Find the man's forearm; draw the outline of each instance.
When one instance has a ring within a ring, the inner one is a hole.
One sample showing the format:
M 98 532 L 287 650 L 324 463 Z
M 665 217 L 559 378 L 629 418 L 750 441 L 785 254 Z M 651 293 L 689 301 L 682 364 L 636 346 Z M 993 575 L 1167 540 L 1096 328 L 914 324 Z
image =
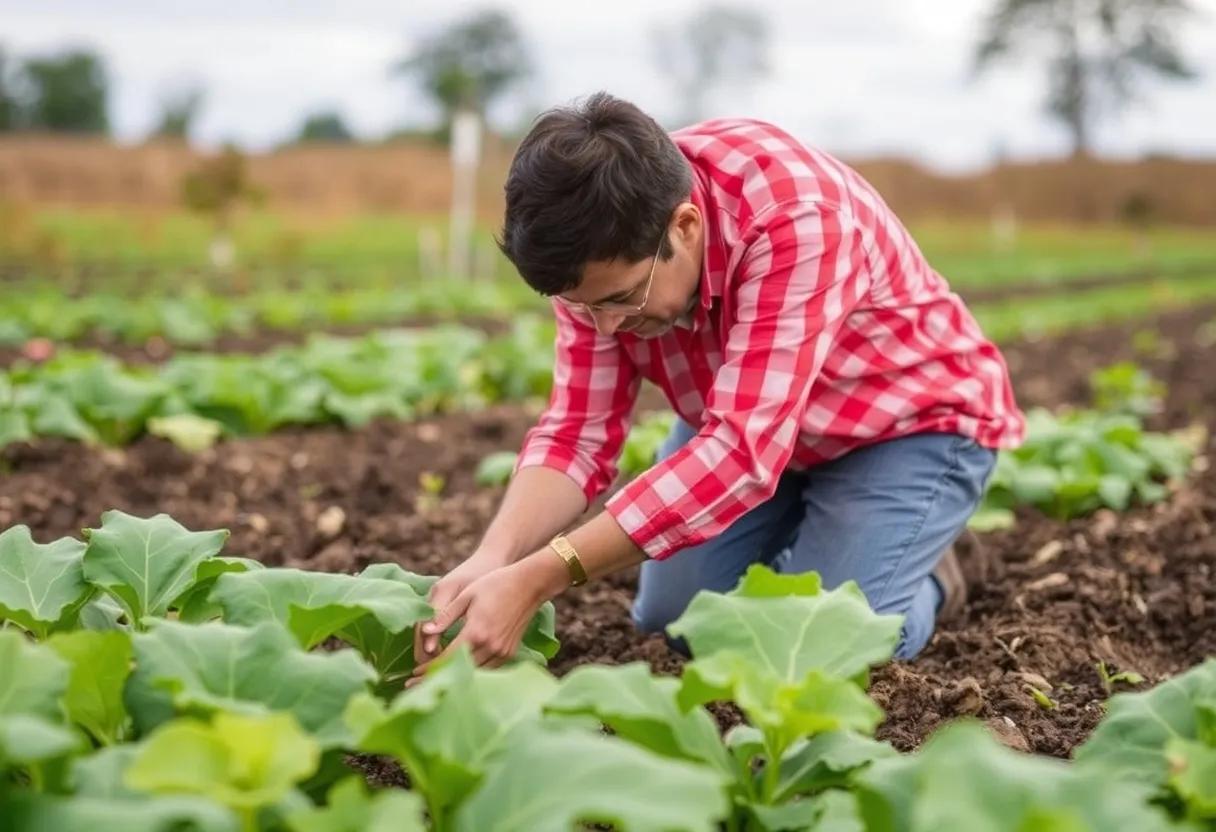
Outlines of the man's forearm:
M 587 500 L 582 490 L 570 477 L 556 470 L 541 466 L 532 466 L 519 471 L 511 481 L 501 504 L 478 549 L 480 554 L 510 563 L 520 559 L 547 543 L 552 537 L 570 526 L 586 510 Z

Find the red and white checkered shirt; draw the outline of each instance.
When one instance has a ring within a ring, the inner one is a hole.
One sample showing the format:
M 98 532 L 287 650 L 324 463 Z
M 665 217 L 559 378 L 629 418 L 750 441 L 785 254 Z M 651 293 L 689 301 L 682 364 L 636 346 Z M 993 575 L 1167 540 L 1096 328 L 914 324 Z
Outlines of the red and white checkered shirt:
M 627 534 L 650 557 L 659 559 L 718 535 L 736 519 L 771 496 L 784 469 L 804 469 L 869 444 L 920 432 L 954 432 L 993 449 L 1015 447 L 1024 435 L 1024 420 L 1015 403 L 1004 360 L 944 278 L 931 268 L 907 231 L 873 188 L 848 166 L 764 122 L 730 119 L 702 123 L 672 134 L 695 174 L 691 200 L 701 209 L 705 224 L 704 267 L 691 327 L 677 327 L 651 340 L 627 333 L 598 334 L 589 316 L 554 303 L 558 323 L 553 391 L 547 410 L 526 437 L 516 468 L 544 465 L 568 474 L 592 500 L 611 485 L 642 377 L 661 387 L 677 413 L 700 432 L 683 447 L 623 487 L 605 506 Z

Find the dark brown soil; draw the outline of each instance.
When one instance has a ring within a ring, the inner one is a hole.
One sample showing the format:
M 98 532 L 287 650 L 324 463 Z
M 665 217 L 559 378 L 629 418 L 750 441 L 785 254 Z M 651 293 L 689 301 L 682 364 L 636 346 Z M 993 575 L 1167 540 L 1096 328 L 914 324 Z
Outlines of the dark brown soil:
M 892 664 L 875 672 L 872 692 L 889 713 L 880 734 L 902 748 L 915 747 L 944 720 L 966 713 L 985 719 L 1013 745 L 1064 757 L 1092 728 L 1106 696 L 1095 667 L 1100 659 L 1114 670 L 1136 670 L 1152 683 L 1216 653 L 1216 546 L 1211 526 L 1216 520 L 1216 473 L 1201 466 L 1189 484 L 1164 505 L 1062 524 L 1027 511 L 1015 530 L 982 536 L 989 567 L 961 618 L 943 623 L 930 646 L 913 662 Z M 40 541 L 78 532 L 111 507 L 141 514 L 166 511 L 190 528 L 231 528 L 230 553 L 254 556 L 271 564 L 350 572 L 375 561 L 394 560 L 420 573 L 441 573 L 471 552 L 499 500 L 500 491 L 474 488 L 474 466 L 489 451 L 515 448 L 536 412 L 507 407 L 413 424 L 379 423 L 359 432 L 324 429 L 285 432 L 262 438 L 230 442 L 193 457 L 151 437 L 123 450 L 97 450 L 58 440 L 11 447 L 0 453 L 0 528 L 25 522 Z M 1196 419 L 1216 428 L 1216 380 L 1212 380 L 1205 324 L 1214 317 L 1211 309 L 1006 348 L 1022 404 L 1058 405 L 1085 401 L 1088 371 L 1120 358 L 1137 358 L 1170 384 L 1169 403 L 1159 422 L 1178 428 Z M 624 574 L 567 593 L 557 601 L 562 647 L 553 667 L 560 674 L 581 663 L 644 661 L 661 672 L 678 673 L 683 662 L 660 638 L 635 634 L 628 616 L 636 575 Z M 1136 355 L 1134 332 L 1153 327 L 1164 333 L 1151 356 Z M 419 485 L 422 472 L 441 474 L 444 488 L 432 495 Z M 1044 691 L 1056 705 L 1050 710 L 1036 703 L 1028 686 Z M 724 708 L 716 713 L 723 725 L 738 717 Z

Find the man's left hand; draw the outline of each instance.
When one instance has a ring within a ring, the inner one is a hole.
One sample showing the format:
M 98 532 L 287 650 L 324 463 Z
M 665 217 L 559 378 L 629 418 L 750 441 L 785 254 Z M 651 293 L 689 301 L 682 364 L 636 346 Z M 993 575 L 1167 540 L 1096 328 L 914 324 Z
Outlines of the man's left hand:
M 546 559 L 541 553 L 486 573 L 467 586 L 422 629 L 424 634 L 442 633 L 463 617 L 464 625 L 459 634 L 438 656 L 418 665 L 405 686 L 411 686 L 419 682 L 432 662 L 442 659 L 465 644 L 470 649 L 473 660 L 479 666 L 495 668 L 514 657 L 530 622 L 543 603 L 558 593 L 569 582 L 564 563 L 555 555 Z

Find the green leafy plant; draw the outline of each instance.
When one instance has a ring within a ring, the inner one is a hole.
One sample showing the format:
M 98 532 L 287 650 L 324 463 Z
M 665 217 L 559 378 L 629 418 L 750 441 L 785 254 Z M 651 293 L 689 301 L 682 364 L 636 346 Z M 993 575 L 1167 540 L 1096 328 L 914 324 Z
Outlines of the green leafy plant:
M 266 433 L 287 425 L 335 423 L 358 428 L 377 418 L 407 419 L 451 410 L 478 408 L 495 401 L 546 394 L 551 382 L 553 325 L 519 323 L 510 334 L 493 340 L 473 329 L 451 326 L 419 331 L 384 331 L 353 339 L 315 337 L 303 346 L 284 347 L 261 355 L 181 355 L 154 369 L 124 366 L 108 356 L 96 352 L 64 353 L 42 364 L 21 363 L 0 374 L 0 443 L 26 441 L 39 436 L 58 436 L 85 442 L 121 445 L 148 431 L 165 437 L 188 450 L 203 450 L 221 437 Z
M 1145 678 L 1138 672 L 1131 670 L 1127 670 L 1115 673 L 1111 673 L 1104 660 L 1099 660 L 1096 666 L 1102 685 L 1108 696 L 1113 693 L 1116 684 L 1123 683 L 1130 685 L 1138 685 L 1145 682 Z
M 1089 382 L 1092 391 L 1094 406 L 1104 412 L 1123 413 L 1138 417 L 1144 417 L 1161 412 L 1166 391 L 1164 385 L 1152 377 L 1148 372 L 1132 362 L 1121 362 L 1095 371 L 1090 375 Z
M 1197 821 L 1216 822 L 1216 778 L 1212 777 L 1216 746 L 1216 658 L 1144 692 L 1117 694 L 1110 699 L 1108 713 L 1089 739 L 1074 754 L 1078 767 L 1096 772 L 1123 784 L 1141 784 L 1156 790 L 1158 798 L 1178 814 Z
M 1144 430 L 1135 416 L 1084 411 L 1056 416 L 1038 408 L 1027 413 L 1027 439 L 1021 447 L 1000 454 L 982 508 L 988 520 L 997 512 L 1009 512 L 1018 505 L 1031 505 L 1058 519 L 1069 519 L 1105 506 L 1120 512 L 1137 500 L 1148 504 L 1163 499 L 1168 492 L 1165 482 L 1182 479 L 1189 469 L 1191 450 L 1182 439 Z

